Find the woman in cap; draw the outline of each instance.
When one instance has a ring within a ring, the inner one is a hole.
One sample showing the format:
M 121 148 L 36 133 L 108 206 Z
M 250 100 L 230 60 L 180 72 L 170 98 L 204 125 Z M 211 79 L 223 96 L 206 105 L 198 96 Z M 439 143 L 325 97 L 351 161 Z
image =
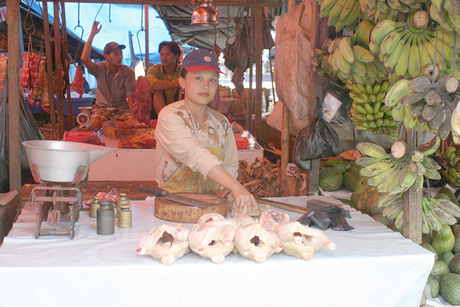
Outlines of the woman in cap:
M 258 210 L 258 204 L 254 197 L 237 181 L 238 165 L 238 153 L 231 125 L 225 116 L 207 106 L 213 99 L 217 90 L 220 71 L 216 56 L 205 50 L 196 50 L 189 53 L 182 62 L 180 84 L 185 91 L 184 99 L 168 105 L 161 110 L 155 134 L 157 141 L 157 165 L 156 179 L 160 187 L 171 192 L 184 192 L 210 194 L 218 193 L 222 196 L 232 192 L 234 200 L 235 212 L 240 213 L 245 209 L 248 213 L 253 210 Z

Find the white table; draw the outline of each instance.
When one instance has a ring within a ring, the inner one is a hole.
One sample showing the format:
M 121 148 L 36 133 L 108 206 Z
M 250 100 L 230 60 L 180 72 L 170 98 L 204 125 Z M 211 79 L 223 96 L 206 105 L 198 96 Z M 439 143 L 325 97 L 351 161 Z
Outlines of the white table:
M 106 147 L 117 148 L 117 149 L 91 164 L 88 175 L 88 181 L 154 181 L 156 170 L 156 149 L 124 149 L 118 148 L 118 140 L 101 135 L 101 140 L 106 143 Z M 250 145 L 248 149 L 238 149 L 238 156 L 239 160 L 245 160 L 251 164 L 258 158 L 263 158 L 263 148 L 257 142 L 251 134 L 249 137 Z
M 0 250 L 0 306 L 322 306 L 352 306 L 356 307 L 381 306 L 419 306 L 424 286 L 434 262 L 434 254 L 396 233 L 344 204 L 344 208 L 350 210 L 352 218 L 347 221 L 356 229 L 345 232 L 326 230 L 327 235 L 339 247 L 334 251 L 329 251 L 324 247 L 317 251 L 312 260 L 307 261 L 281 254 L 274 255 L 261 264 L 234 254 L 227 256 L 224 262 L 218 265 L 191 252 L 170 266 L 166 266 L 149 256 L 139 256 L 136 252 L 138 239 L 149 232 L 156 225 L 166 223 L 153 216 L 153 203 L 143 202 L 133 202 L 133 229 L 117 229 L 114 235 L 106 236 L 96 235 L 96 220 L 88 217 L 88 212 L 84 211 L 76 225 L 76 234 L 73 241 L 67 236 L 44 236 L 34 239 L 35 229 L 35 213 L 30 209 L 24 209 Z M 274 199 L 298 205 L 305 205 L 307 196 Z M 290 214 L 291 220 L 297 219 L 299 214 L 281 210 Z M 341 205 L 337 200 L 327 197 L 323 198 Z

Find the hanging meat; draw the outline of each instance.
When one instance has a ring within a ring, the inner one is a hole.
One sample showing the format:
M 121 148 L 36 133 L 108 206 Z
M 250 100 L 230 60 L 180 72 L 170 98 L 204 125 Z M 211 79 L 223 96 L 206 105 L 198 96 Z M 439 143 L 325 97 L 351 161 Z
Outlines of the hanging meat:
M 149 255 L 156 259 L 160 260 L 165 265 L 171 265 L 176 260 L 182 257 L 190 251 L 188 240 L 189 230 L 185 225 L 179 224 L 168 225 L 164 224 L 156 227 L 150 231 L 149 235 L 144 236 L 139 239 L 137 253 L 140 255 Z
M 231 82 L 235 85 L 235 88 L 239 96 L 240 97 L 241 97 L 244 91 L 244 83 L 243 85 L 244 77 L 244 71 L 240 68 L 239 67 L 235 69 Z
M 35 104 L 39 104 L 34 101 L 39 101 L 42 97 L 43 88 L 45 80 L 46 70 L 46 60 L 38 55 L 33 53 L 25 52 L 22 57 L 24 61 L 21 70 L 21 85 L 24 90 L 29 90 L 28 102 L 33 105 Z
M 85 79 L 83 75 L 82 67 L 80 64 L 78 67 L 77 65 L 75 76 L 73 81 L 71 85 L 71 89 L 80 94 L 79 98 L 82 98 L 84 91 L 83 87 L 85 82 Z
M 150 83 L 146 77 L 140 76 L 139 77 L 136 83 L 136 88 L 134 94 L 133 108 L 133 112 L 137 120 L 142 123 L 149 125 L 150 121 L 150 114 L 152 107 L 152 99 L 151 94 Z

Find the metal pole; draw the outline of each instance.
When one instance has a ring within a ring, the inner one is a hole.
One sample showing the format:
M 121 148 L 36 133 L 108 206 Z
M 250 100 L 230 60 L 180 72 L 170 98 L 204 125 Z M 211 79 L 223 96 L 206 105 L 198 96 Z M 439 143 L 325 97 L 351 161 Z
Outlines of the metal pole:
M 62 72 L 63 70 L 61 58 L 61 41 L 60 37 L 61 33 L 60 27 L 59 8 L 59 2 L 54 2 L 54 40 L 55 62 L 55 73 L 56 91 L 58 110 L 58 139 L 62 137 L 64 132 L 64 120 L 63 99 Z M 50 103 L 50 105 L 54 104 L 54 98 Z
M 146 25 L 145 32 L 145 76 L 147 76 L 147 72 L 149 67 L 149 5 L 145 5 L 144 7 L 145 15 L 145 27 Z

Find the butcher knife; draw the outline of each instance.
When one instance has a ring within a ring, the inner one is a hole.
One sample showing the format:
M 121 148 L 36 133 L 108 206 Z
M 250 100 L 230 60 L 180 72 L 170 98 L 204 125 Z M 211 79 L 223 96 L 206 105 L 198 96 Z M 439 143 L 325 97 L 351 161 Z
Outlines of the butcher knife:
M 256 198 L 257 202 L 260 203 L 291 211 L 292 211 L 305 214 L 306 213 L 307 213 L 314 211 L 308 208 L 297 206 L 290 204 L 282 202 L 265 199 L 260 198 Z
M 191 198 L 186 197 L 181 195 L 175 194 L 155 186 L 143 184 L 139 188 L 140 191 L 157 196 L 167 200 L 185 205 L 197 207 L 204 209 L 208 208 L 209 206 L 213 205 L 212 203 Z

